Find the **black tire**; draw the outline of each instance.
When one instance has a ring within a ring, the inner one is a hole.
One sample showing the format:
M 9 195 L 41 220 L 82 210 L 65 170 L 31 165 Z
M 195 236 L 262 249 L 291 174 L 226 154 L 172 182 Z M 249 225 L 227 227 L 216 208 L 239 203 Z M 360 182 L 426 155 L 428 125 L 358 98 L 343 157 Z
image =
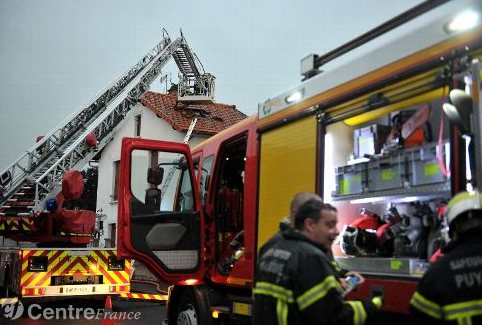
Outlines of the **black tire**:
M 180 325 L 212 325 L 211 321 L 209 297 L 202 288 L 186 288 L 182 293 L 178 301 L 176 312 L 172 323 Z
M 3 286 L 0 286 L 0 298 L 8 298 L 10 293 L 9 291 L 9 287 L 10 267 L 8 266 L 6 266 L 4 274 L 4 277 Z

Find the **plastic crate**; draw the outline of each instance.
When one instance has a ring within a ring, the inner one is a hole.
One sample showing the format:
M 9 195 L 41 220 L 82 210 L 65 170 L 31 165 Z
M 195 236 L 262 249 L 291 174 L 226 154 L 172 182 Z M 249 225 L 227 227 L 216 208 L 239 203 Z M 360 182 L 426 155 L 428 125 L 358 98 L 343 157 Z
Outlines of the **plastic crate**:
M 366 172 L 367 164 L 366 162 L 356 164 L 343 166 L 335 168 L 336 188 L 332 195 L 335 196 L 343 196 L 356 194 L 360 194 L 366 192 L 367 188 L 367 176 Z
M 354 130 L 354 158 L 362 158 L 366 155 L 372 155 L 380 153 L 381 149 L 387 138 L 392 128 L 390 126 L 382 125 L 373 125 L 362 128 Z
M 369 192 L 375 192 L 385 190 L 403 188 L 406 180 L 405 174 L 405 163 L 403 154 L 398 154 L 400 155 L 372 160 L 368 163 L 368 188 Z
M 409 182 L 411 186 L 418 186 L 430 184 L 443 183 L 448 181 L 448 177 L 443 174 L 436 155 L 436 151 L 437 143 L 431 143 L 417 148 L 407 150 L 406 155 L 409 168 Z M 442 152 L 444 164 L 447 164 L 446 168 L 450 168 L 446 162 L 446 159 L 450 146 L 448 142 L 442 143 Z

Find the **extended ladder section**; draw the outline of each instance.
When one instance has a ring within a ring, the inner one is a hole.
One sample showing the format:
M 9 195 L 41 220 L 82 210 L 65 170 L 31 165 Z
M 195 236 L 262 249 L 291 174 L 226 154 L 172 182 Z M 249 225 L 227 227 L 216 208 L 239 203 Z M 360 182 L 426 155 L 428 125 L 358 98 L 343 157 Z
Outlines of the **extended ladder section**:
M 176 50 L 173 57 L 180 71 L 179 78 L 178 95 L 178 99 L 184 101 L 212 101 L 214 98 L 214 76 L 208 73 L 201 74 L 196 64 L 195 60 L 199 61 L 195 55 L 190 49 L 184 38 L 180 45 Z
M 199 74 L 192 55 L 183 36 L 173 41 L 167 36 L 136 64 L 99 94 L 78 109 L 56 128 L 45 136 L 0 174 L 0 184 L 3 188 L 3 195 L 0 195 L 0 235 L 13 231 L 28 231 L 29 226 L 17 224 L 10 226 L 5 223 L 15 217 L 34 217 L 35 213 L 44 211 L 47 199 L 55 197 L 60 192 L 62 177 L 65 171 L 82 168 L 90 160 L 110 141 L 128 113 L 133 108 L 148 89 L 151 83 L 160 75 L 162 67 L 173 57 L 182 73 L 190 74 L 188 79 L 192 77 L 200 79 L 195 83 L 201 85 L 207 77 Z M 97 146 L 88 145 L 86 138 L 90 135 L 94 135 L 97 141 Z M 211 94 L 201 87 L 196 89 L 202 90 L 197 94 L 206 94 L 209 98 Z

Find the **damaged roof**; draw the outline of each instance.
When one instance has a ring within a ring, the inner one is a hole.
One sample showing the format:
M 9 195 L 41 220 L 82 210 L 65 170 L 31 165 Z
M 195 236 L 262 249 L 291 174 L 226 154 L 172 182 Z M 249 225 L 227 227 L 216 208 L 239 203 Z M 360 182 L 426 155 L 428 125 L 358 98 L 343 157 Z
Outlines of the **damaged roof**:
M 192 118 L 197 117 L 198 119 L 193 132 L 198 134 L 211 135 L 216 134 L 246 118 L 248 116 L 235 108 L 235 105 L 231 105 L 219 103 L 199 102 L 178 102 L 176 92 L 165 94 L 157 93 L 149 90 L 141 99 L 141 103 L 146 107 L 151 110 L 159 117 L 163 119 L 175 129 L 181 132 L 186 132 L 189 128 Z

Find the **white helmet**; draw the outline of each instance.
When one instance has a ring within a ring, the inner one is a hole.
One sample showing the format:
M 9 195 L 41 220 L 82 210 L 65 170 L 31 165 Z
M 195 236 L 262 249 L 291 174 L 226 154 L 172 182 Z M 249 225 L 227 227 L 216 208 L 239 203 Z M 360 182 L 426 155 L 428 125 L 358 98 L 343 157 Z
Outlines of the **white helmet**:
M 456 218 L 464 214 L 469 211 L 476 210 L 482 210 L 482 195 L 476 188 L 474 191 L 466 192 L 462 192 L 454 196 L 449 202 L 447 206 L 446 215 L 447 221 L 449 227 Z

